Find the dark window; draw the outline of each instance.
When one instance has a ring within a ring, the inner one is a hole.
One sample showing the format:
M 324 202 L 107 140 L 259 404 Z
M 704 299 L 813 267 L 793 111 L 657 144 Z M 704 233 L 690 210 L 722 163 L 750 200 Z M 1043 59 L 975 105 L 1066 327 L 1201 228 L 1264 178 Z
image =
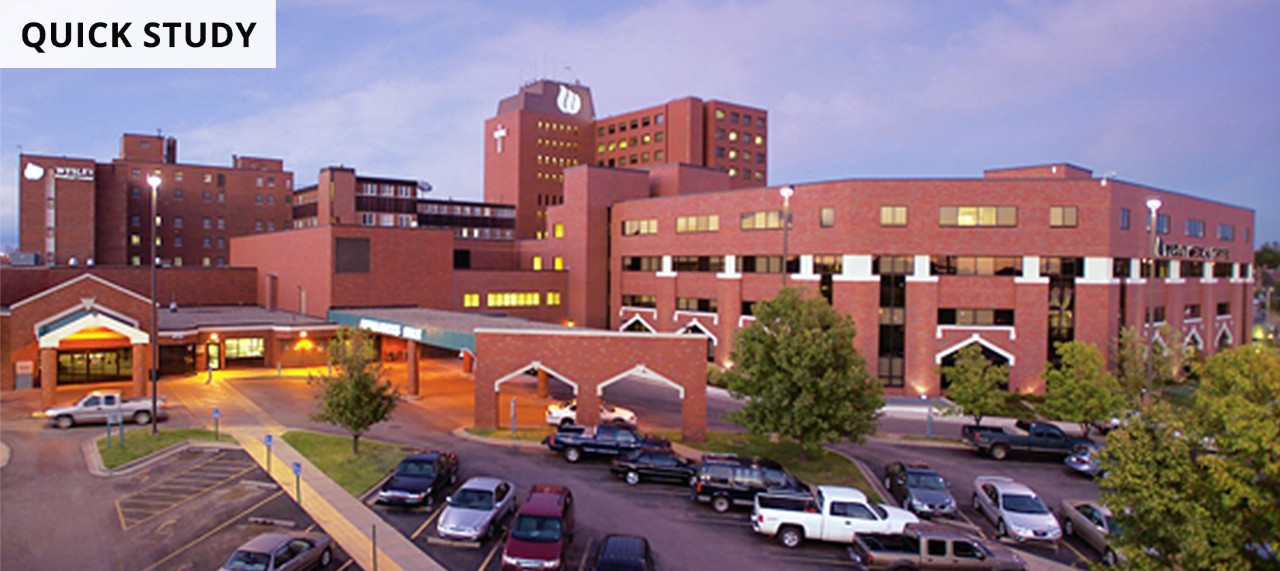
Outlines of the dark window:
M 1201 306 L 1198 304 L 1192 304 L 1184 306 L 1184 312 L 1183 317 L 1186 319 L 1195 319 L 1201 317 Z
M 945 540 L 930 539 L 927 543 L 928 554 L 931 556 L 944 557 L 947 555 L 947 548 Z
M 370 273 L 370 242 L 368 238 L 335 238 L 335 273 Z
M 622 294 L 622 306 L 635 307 L 656 308 L 656 296 L 650 295 L 626 294 Z
M 1196 260 L 1182 261 L 1180 267 L 1181 276 L 1185 278 L 1201 278 L 1204 274 L 1204 262 Z
M 1130 227 L 1130 210 L 1127 208 L 1120 208 L 1120 229 L 1124 230 L 1128 230 Z
M 453 267 L 456 269 L 467 269 L 471 267 L 471 252 L 468 250 L 454 250 L 453 257 Z
M 1216 311 L 1216 315 L 1221 316 L 1230 315 L 1231 311 L 1229 302 L 1221 302 L 1217 304 Z
M 1131 278 L 1131 261 L 1127 258 L 1117 258 L 1113 260 L 1113 268 L 1112 273 L 1115 278 Z
M 1083 277 L 1084 273 L 1084 258 L 1046 257 L 1041 259 L 1041 268 L 1040 273 L 1045 276 L 1076 277 Z
M 1162 323 L 1166 321 L 1166 308 L 1163 306 L 1156 306 L 1154 307 L 1147 308 L 1146 315 L 1146 323 Z
M 1232 275 L 1232 264 L 1228 262 L 1215 262 L 1213 265 L 1213 274 L 1215 278 L 1230 278 Z
M 622 271 L 661 271 L 661 258 L 656 256 L 643 256 L 641 257 L 622 257 Z
M 980 553 L 977 546 L 971 542 L 967 541 L 952 541 L 953 556 L 959 558 L 964 558 L 977 559 L 981 557 Z
M 745 316 L 754 316 L 754 307 L 757 302 L 755 301 L 742 301 L 740 308 L 740 315 Z

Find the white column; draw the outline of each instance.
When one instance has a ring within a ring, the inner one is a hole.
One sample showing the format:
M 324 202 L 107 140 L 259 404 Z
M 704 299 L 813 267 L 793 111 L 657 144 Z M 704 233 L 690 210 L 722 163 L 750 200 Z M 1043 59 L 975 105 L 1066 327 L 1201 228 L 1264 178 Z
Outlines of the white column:
M 1103 284 L 1110 284 L 1114 279 L 1112 264 L 1112 259 L 1107 257 L 1085 257 L 1084 276 L 1078 283 Z
M 929 255 L 914 255 L 912 276 L 908 276 L 907 281 L 917 282 L 938 281 L 937 276 L 932 276 L 930 270 L 931 260 Z
M 662 269 L 656 275 L 659 277 L 675 277 L 677 274 L 673 270 L 673 263 L 672 256 L 668 255 L 664 255 L 662 258 Z
M 741 279 L 741 275 L 736 268 L 736 255 L 725 255 L 724 272 L 717 274 L 717 278 L 724 279 Z
M 869 255 L 844 255 L 842 258 L 842 273 L 832 279 L 835 281 L 843 281 L 847 282 L 860 281 L 878 281 L 878 276 L 874 275 L 873 270 L 873 258 Z

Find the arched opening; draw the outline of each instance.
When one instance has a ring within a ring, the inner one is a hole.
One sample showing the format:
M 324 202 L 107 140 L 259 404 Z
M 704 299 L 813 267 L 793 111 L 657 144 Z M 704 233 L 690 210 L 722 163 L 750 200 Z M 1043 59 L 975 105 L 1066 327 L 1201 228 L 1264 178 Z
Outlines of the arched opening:
M 623 324 L 619 331 L 629 332 L 652 333 L 656 333 L 656 330 L 650 325 L 640 316 L 636 315 Z
M 693 321 L 684 327 L 680 332 L 684 334 L 689 334 L 702 335 L 707 337 L 706 358 L 709 363 L 715 363 L 715 348 L 718 343 L 718 339 L 697 321 Z
M 1230 347 L 1233 345 L 1234 341 L 1233 337 L 1230 332 L 1226 327 L 1220 329 L 1215 341 L 1215 345 L 1218 350 L 1222 350 Z
M 568 419 L 571 424 L 576 423 L 576 408 L 573 403 L 579 391 L 579 384 L 539 362 L 534 361 L 498 379 L 494 384 L 499 406 L 499 427 L 511 429 L 514 402 L 514 426 L 518 429 L 551 429 L 558 425 L 560 420 Z M 547 397 L 540 396 L 538 391 L 539 371 L 546 377 Z
M 1008 365 L 1012 364 L 1007 355 L 997 351 L 987 344 L 974 341 L 952 348 L 938 360 L 939 367 L 950 367 L 956 364 L 957 357 L 960 350 L 969 345 L 976 343 L 980 346 L 983 357 L 993 366 Z M 939 372 L 939 379 L 940 387 L 944 392 L 950 388 L 950 382 Z

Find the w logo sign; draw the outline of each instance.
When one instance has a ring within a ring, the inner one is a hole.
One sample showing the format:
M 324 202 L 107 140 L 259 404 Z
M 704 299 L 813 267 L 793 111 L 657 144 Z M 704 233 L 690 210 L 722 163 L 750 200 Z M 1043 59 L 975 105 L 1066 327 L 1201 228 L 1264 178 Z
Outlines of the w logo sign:
M 577 114 L 580 110 L 582 104 L 581 97 L 561 84 L 557 101 L 557 105 L 560 111 L 566 114 L 573 115 Z

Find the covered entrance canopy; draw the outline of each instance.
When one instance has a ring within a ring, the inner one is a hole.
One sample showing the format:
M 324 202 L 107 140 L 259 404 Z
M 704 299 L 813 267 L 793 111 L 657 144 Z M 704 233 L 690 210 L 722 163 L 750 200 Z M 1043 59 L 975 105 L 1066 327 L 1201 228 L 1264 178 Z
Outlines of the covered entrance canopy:
M 579 423 L 590 425 L 598 421 L 598 403 L 604 387 L 630 375 L 652 378 L 675 387 L 682 398 L 682 430 L 685 440 L 705 439 L 706 409 L 706 338 L 679 334 L 643 334 L 576 328 L 528 320 L 419 308 L 330 309 L 328 321 L 408 341 L 409 392 L 419 393 L 417 364 L 419 343 L 462 352 L 466 369 L 470 372 L 472 360 L 476 359 L 474 416 L 477 428 L 495 428 L 499 416 L 497 395 L 502 383 L 533 368 L 541 381 L 549 371 L 573 387 L 579 401 Z

